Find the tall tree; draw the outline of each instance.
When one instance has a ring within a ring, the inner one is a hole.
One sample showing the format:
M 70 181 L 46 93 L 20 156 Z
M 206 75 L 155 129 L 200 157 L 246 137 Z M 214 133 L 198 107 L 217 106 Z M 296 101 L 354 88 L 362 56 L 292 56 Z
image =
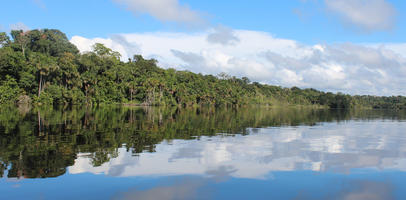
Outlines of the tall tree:
M 53 72 L 57 71 L 59 68 L 55 59 L 53 58 L 40 53 L 36 53 L 31 55 L 30 62 L 37 68 L 38 86 L 38 97 L 42 96 L 41 95 L 41 92 L 45 89 L 44 87 L 46 82 L 49 81 L 48 78 L 53 78 L 48 76 Z
M 30 40 L 28 39 L 31 39 L 27 36 L 29 32 L 25 32 L 22 30 L 12 30 L 11 33 L 11 35 L 17 48 L 20 48 L 21 52 L 22 50 L 22 54 L 25 58 L 26 54 L 25 53 L 28 43 L 29 45 Z

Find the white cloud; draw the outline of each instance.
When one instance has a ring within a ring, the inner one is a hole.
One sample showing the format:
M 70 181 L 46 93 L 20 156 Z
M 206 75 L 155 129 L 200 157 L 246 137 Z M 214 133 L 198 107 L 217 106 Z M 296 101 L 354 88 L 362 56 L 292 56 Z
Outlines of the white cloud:
M 107 47 L 119 52 L 124 60 L 127 60 L 127 58 L 131 58 L 134 55 L 139 53 L 139 51 L 136 45 L 128 42 L 127 43 L 126 39 L 119 35 L 114 35 L 107 39 L 103 38 L 95 38 L 91 40 L 78 36 L 76 36 L 72 37 L 71 42 L 77 46 L 80 50 L 82 52 L 87 52 L 92 51 L 92 46 L 96 43 L 101 43 L 105 45 Z
M 123 56 L 124 62 L 135 53 L 141 54 L 145 57 L 158 59 L 160 66 L 166 68 L 170 67 L 205 74 L 217 74 L 221 72 L 225 72 L 231 75 L 240 77 L 245 76 L 254 81 L 288 87 L 297 86 L 335 92 L 343 92 L 353 94 L 391 95 L 406 95 L 406 78 L 406 44 L 354 44 L 350 43 L 305 45 L 292 40 L 277 38 L 267 33 L 254 31 L 240 30 L 232 30 L 233 35 L 240 40 L 232 45 L 220 45 L 216 43 L 209 42 L 207 38 L 214 30 L 195 33 L 170 33 L 164 32 L 129 34 L 122 34 L 103 39 L 99 38 L 89 39 L 78 36 L 73 37 L 71 41 L 82 51 L 90 51 L 90 46 L 96 42 L 103 43 L 108 47 L 120 52 Z
M 15 24 L 12 24 L 9 26 L 10 30 L 20 30 L 27 31 L 31 29 L 28 27 L 28 26 L 21 22 L 19 22 Z
M 395 24 L 396 10 L 388 1 L 384 0 L 325 0 L 325 3 L 329 11 L 331 11 L 339 16 L 343 21 L 343 22 L 348 23 L 366 31 L 374 31 L 391 30 Z
M 191 9 L 186 5 L 181 5 L 178 0 L 113 0 L 113 1 L 123 5 L 132 12 L 137 15 L 142 14 L 148 14 L 156 18 L 161 21 L 168 22 L 174 22 L 191 26 L 199 26 L 205 23 L 201 16 L 198 12 Z
M 213 43 L 215 43 L 225 45 L 232 45 L 237 43 L 240 41 L 238 37 L 234 35 L 234 30 L 230 28 L 222 26 L 219 26 L 214 29 L 213 33 L 209 34 L 207 37 L 208 42 Z

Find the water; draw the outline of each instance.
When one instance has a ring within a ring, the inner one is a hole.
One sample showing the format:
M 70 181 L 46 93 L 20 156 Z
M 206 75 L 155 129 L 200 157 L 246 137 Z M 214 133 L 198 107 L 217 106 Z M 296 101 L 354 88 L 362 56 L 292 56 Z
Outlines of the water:
M 163 108 L 128 108 L 104 107 L 96 108 L 53 109 L 49 108 L 0 108 L 0 177 L 0 199 L 406 199 L 406 111 L 372 110 L 360 110 L 356 111 L 301 109 L 296 108 L 274 109 L 259 107 L 232 109 L 195 108 L 191 109 Z

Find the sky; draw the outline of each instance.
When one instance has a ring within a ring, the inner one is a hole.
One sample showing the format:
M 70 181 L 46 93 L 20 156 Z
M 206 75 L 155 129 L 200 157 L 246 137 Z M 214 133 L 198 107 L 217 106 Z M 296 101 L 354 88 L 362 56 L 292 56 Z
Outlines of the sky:
M 401 11 L 406 9 L 406 2 L 399 0 L 291 0 L 287 1 L 265 0 L 225 0 L 221 1 L 207 0 L 76 0 L 6 0 L 1 3 L 3 8 L 0 14 L 0 31 L 8 32 L 14 29 L 54 28 L 65 32 L 71 41 L 83 52 L 90 51 L 93 44 L 99 42 L 121 53 L 123 62 L 135 54 L 140 54 L 147 58 L 158 59 L 158 65 L 164 68 L 172 68 L 206 74 L 217 74 L 225 72 L 233 76 L 241 77 L 245 76 L 253 81 L 286 87 L 316 88 L 323 91 L 340 92 L 352 94 L 391 95 L 406 95 L 406 48 L 406 14 Z

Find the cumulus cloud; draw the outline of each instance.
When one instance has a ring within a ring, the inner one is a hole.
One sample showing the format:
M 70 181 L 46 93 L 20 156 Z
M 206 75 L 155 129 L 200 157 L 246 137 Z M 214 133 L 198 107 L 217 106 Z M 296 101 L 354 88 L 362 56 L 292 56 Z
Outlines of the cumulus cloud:
M 109 38 L 105 39 L 106 38 L 94 38 L 90 40 L 89 39 L 78 36 L 74 36 L 70 41 L 78 47 L 81 51 L 82 52 L 87 52 L 92 51 L 92 46 L 97 43 L 101 43 L 105 45 L 107 47 L 119 52 L 121 55 L 124 61 L 129 58 L 131 58 L 133 55 L 141 53 L 136 43 L 129 43 L 123 36 L 119 35 L 114 35 Z
M 12 24 L 9 26 L 10 30 L 20 30 L 27 31 L 31 29 L 28 27 L 28 26 L 21 22 L 19 22 L 15 24 Z
M 391 30 L 395 24 L 396 10 L 388 1 L 384 0 L 325 0 L 326 7 L 331 11 L 339 16 L 343 22 L 356 26 L 362 30 L 369 31 L 382 31 Z
M 171 51 L 174 56 L 180 59 L 186 63 L 191 66 L 197 67 L 204 68 L 207 66 L 208 66 L 204 57 L 198 54 L 190 52 L 184 52 L 172 49 Z M 187 65 L 186 68 L 188 67 Z
M 161 21 L 166 22 L 174 22 L 191 26 L 199 26 L 205 23 L 201 16 L 198 12 L 191 9 L 186 5 L 181 5 L 178 0 L 117 0 L 113 0 L 113 1 L 123 5 L 132 12 L 137 15 L 142 14 L 148 14 Z
M 147 58 L 154 58 L 158 60 L 160 66 L 166 68 L 173 68 L 206 74 L 217 74 L 225 72 L 233 76 L 241 77 L 245 76 L 254 81 L 287 87 L 297 86 L 305 88 L 314 88 L 325 91 L 350 93 L 351 94 L 394 95 L 406 95 L 406 90 L 403 86 L 406 82 L 406 44 L 356 44 L 350 43 L 305 45 L 293 40 L 277 38 L 268 33 L 255 31 L 239 30 L 232 30 L 232 35 L 240 40 L 232 45 L 221 45 L 209 41 L 208 37 L 213 34 L 213 30 L 197 33 L 170 33 L 164 32 L 129 34 L 116 35 L 109 38 L 95 38 L 91 39 L 75 36 L 70 40 L 82 51 L 89 51 L 92 44 L 99 42 L 121 53 L 124 61 L 134 53 L 141 54 Z
M 239 42 L 239 38 L 236 36 L 235 35 L 233 29 L 223 26 L 219 26 L 214 29 L 213 33 L 209 34 L 207 37 L 208 42 L 216 44 L 214 43 L 216 43 L 224 45 L 232 45 L 238 42 Z
M 136 43 L 132 43 L 128 42 L 126 38 L 121 35 L 113 35 L 111 36 L 112 44 L 118 43 L 117 44 L 124 47 L 125 47 L 125 51 L 126 52 L 122 51 L 124 53 L 124 57 L 131 57 L 131 56 L 136 54 L 140 54 L 140 49 Z

